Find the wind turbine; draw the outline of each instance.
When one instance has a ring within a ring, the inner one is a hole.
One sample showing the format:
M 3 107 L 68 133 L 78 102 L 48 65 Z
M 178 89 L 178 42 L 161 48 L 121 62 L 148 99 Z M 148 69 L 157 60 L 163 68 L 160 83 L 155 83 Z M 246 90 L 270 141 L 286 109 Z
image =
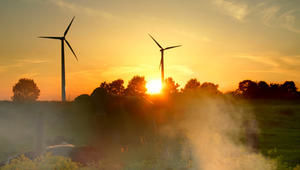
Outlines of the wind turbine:
M 159 65 L 161 69 L 161 82 L 163 86 L 164 83 L 164 51 L 167 50 L 174 48 L 180 47 L 182 45 L 172 46 L 164 48 L 149 34 L 149 35 L 158 46 L 160 48 L 161 54 L 161 58 L 160 65 Z
M 41 36 L 37 38 L 41 38 L 52 39 L 61 40 L 61 68 L 62 74 L 61 78 L 62 92 L 62 101 L 66 101 L 65 83 L 65 61 L 64 46 L 64 42 L 66 42 L 66 43 L 72 52 L 78 62 L 78 59 L 70 44 L 66 39 L 66 36 L 72 24 L 75 17 L 73 17 L 70 23 L 65 31 L 63 36 L 62 37 L 58 37 L 42 36 Z

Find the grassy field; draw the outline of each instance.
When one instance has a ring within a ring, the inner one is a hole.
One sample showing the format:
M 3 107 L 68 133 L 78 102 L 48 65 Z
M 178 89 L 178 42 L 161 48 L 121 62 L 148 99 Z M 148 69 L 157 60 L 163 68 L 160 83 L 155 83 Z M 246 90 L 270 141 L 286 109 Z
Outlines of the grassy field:
M 78 146 L 82 146 L 90 144 L 90 142 L 98 132 L 93 129 L 96 128 L 90 124 L 95 121 L 93 116 L 89 114 L 90 111 L 85 108 L 80 109 L 72 102 L 63 104 L 52 102 L 40 102 L 30 106 L 26 105 L 19 105 L 9 102 L 0 102 L 0 161 L 5 161 L 8 157 L 18 153 L 28 152 L 36 149 L 36 143 L 38 139 L 37 130 L 40 128 L 38 122 L 42 119 L 44 125 L 42 130 L 44 133 L 42 141 L 44 146 L 54 144 L 57 138 L 62 138 L 67 141 Z M 238 102 L 237 106 L 254 114 L 254 118 L 258 124 L 259 130 L 258 147 L 258 151 L 271 158 L 279 158 L 282 162 L 286 162 L 289 166 L 293 167 L 300 163 L 300 101 L 270 101 L 256 100 L 252 101 Z M 139 148 L 135 150 L 143 150 L 143 152 L 154 152 L 148 145 L 147 148 Z M 175 145 L 179 143 L 178 141 Z
M 18 153 L 22 153 L 36 150 L 36 145 L 39 137 L 38 132 L 39 127 L 38 123 L 41 119 L 44 126 L 42 126 L 43 135 L 41 139 L 44 147 L 54 144 L 56 139 L 62 137 L 67 141 L 79 145 L 85 145 L 88 139 L 90 128 L 87 115 L 81 114 L 75 114 L 78 112 L 72 108 L 72 103 L 67 103 L 63 104 L 52 102 L 51 103 L 45 102 L 34 104 L 34 106 L 22 105 L 17 105 L 10 102 L 1 102 L 0 105 L 0 161 L 6 160 L 10 156 L 12 156 Z
M 266 155 L 269 155 L 273 157 L 281 157 L 282 161 L 286 162 L 294 167 L 296 164 L 300 164 L 300 101 L 265 101 L 259 100 L 257 101 L 253 101 L 247 106 L 253 109 L 256 119 L 259 123 L 260 132 L 259 139 L 259 147 L 260 151 Z

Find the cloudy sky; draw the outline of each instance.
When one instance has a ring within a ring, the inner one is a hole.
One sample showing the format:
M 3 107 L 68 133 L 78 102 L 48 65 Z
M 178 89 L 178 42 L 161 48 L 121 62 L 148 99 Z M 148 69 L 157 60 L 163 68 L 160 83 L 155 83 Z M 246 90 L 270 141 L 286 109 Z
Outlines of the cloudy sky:
M 150 33 L 164 46 L 176 45 L 180 44 L 184 46 L 166 52 L 165 59 L 165 73 L 167 77 L 173 77 L 182 87 L 188 79 L 196 77 L 201 82 L 210 81 L 218 84 L 223 92 L 237 88 L 238 82 L 245 79 L 258 80 L 264 80 L 268 82 L 282 82 L 286 80 L 293 80 L 300 86 L 300 0 L 153 0 L 149 1 L 141 0 L 20 0 L 1 0 L 0 5 L 0 100 L 9 99 L 12 95 L 12 86 L 21 78 L 25 77 L 34 79 L 41 90 L 41 100 L 56 100 L 60 98 L 60 42 L 55 40 L 40 39 L 36 37 L 41 35 L 58 36 L 62 35 L 73 16 L 77 16 L 67 36 L 80 61 L 76 61 L 70 50 L 66 48 L 66 64 L 67 98 L 71 99 L 82 93 L 90 93 L 103 81 L 111 81 L 118 78 L 122 78 L 127 82 L 133 75 L 144 75 L 147 80 L 160 79 L 159 67 L 160 51 L 147 34 Z

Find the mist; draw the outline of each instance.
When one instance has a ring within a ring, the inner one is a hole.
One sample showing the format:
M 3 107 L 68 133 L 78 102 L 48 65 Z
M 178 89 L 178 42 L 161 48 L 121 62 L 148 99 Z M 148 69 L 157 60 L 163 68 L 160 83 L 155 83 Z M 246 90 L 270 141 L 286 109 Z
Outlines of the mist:
M 191 153 L 196 169 L 207 170 L 238 170 L 242 169 L 247 170 L 270 170 L 275 169 L 275 165 L 273 161 L 256 151 L 255 145 L 256 139 L 251 139 L 259 132 L 259 128 L 256 123 L 255 117 L 251 113 L 251 109 L 241 108 L 236 106 L 229 100 L 225 100 L 221 98 L 206 98 L 204 99 L 197 99 L 187 100 L 185 104 L 184 116 L 175 127 L 168 128 L 168 130 L 172 130 L 176 129 L 184 132 L 191 147 Z
M 238 100 L 224 96 L 196 95 L 186 94 L 169 97 L 155 97 L 147 99 L 130 97 L 120 98 L 106 98 L 105 101 L 97 100 L 95 104 L 90 100 L 65 103 L 55 102 L 39 102 L 28 104 L 24 104 L 9 102 L 2 102 L 0 111 L 2 116 L 0 127 L 1 148 L 3 148 L 0 157 L 2 161 L 7 161 L 7 159 L 19 154 L 32 152 L 37 153 L 45 153 L 45 149 L 50 146 L 60 145 L 66 143 L 75 147 L 70 154 L 64 154 L 76 162 L 80 162 L 84 167 L 93 165 L 97 169 L 102 167 L 116 169 L 182 169 L 217 170 L 221 169 L 228 170 L 271 170 L 279 168 L 276 160 L 262 152 L 259 138 L 261 131 L 261 124 L 254 113 L 255 109 L 245 100 Z

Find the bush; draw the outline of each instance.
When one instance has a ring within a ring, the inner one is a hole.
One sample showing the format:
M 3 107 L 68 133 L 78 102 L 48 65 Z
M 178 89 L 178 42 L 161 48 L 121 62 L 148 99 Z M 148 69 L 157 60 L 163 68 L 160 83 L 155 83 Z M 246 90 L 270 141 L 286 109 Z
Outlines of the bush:
M 1 168 L 1 170 L 23 170 L 21 169 L 28 170 L 52 170 L 56 169 L 73 170 L 79 169 L 79 167 L 80 167 L 78 163 L 72 162 L 70 158 L 68 158 L 60 156 L 53 156 L 49 154 L 44 155 L 33 160 L 32 160 L 28 158 L 23 155 L 13 160 L 8 164 Z

